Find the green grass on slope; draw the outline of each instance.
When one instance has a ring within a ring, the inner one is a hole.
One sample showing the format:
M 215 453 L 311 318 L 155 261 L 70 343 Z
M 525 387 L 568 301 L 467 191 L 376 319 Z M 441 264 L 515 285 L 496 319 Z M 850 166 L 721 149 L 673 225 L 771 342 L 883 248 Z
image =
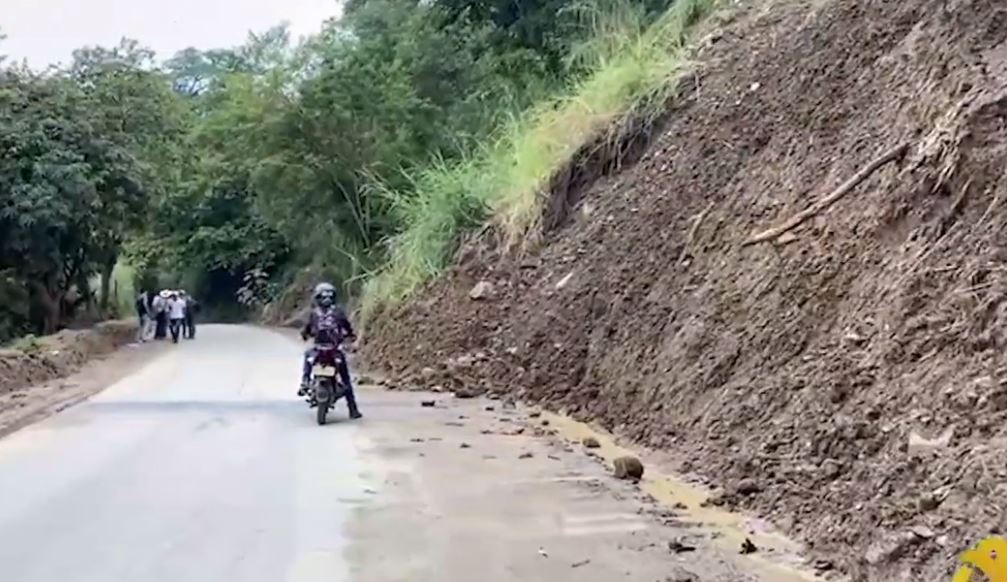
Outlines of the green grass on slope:
M 685 62 L 685 46 L 691 29 L 713 9 L 716 0 L 679 0 L 657 22 L 645 27 L 638 18 L 627 17 L 629 10 L 609 14 L 598 20 L 595 42 L 588 46 L 590 72 L 566 93 L 523 113 L 509 123 L 497 140 L 460 163 L 436 164 L 414 176 L 415 191 L 407 196 L 386 193 L 392 198 L 404 229 L 390 241 L 388 263 L 365 285 L 363 303 L 365 317 L 386 306 L 396 305 L 446 268 L 462 230 L 491 220 L 514 245 L 538 229 L 550 179 L 571 161 L 578 151 L 600 139 L 630 115 L 658 115 L 672 96 Z

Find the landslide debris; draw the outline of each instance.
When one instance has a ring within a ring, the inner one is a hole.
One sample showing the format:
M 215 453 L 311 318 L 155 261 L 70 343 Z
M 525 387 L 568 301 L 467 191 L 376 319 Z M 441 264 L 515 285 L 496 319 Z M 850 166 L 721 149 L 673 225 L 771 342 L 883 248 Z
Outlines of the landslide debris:
M 705 40 L 659 133 L 638 162 L 599 180 L 579 194 L 530 252 L 502 252 L 491 233 L 462 247 L 454 268 L 407 307 L 370 325 L 367 356 L 372 363 L 421 385 L 417 370 L 432 366 L 437 382 L 452 388 L 474 385 L 567 412 L 643 444 L 677 453 L 680 472 L 702 474 L 727 492 L 718 502 L 760 513 L 807 542 L 813 553 L 855 579 L 940 579 L 950 571 L 959 549 L 1007 526 L 999 501 L 1007 488 L 1007 208 L 1007 5 L 998 0 L 815 0 L 742 3 L 731 22 Z M 756 244 L 744 245 L 753 234 L 779 227 L 829 196 L 871 161 L 905 143 L 902 155 L 876 168 L 841 197 L 795 226 Z M 484 281 L 493 289 L 474 301 L 469 294 Z M 446 363 L 466 354 L 473 358 L 454 370 Z

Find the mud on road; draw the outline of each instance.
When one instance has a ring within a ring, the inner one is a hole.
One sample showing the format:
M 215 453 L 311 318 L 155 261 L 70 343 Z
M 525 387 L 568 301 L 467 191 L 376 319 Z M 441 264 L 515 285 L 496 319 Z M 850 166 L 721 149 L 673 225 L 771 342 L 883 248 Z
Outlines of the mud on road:
M 359 518 L 351 530 L 358 539 L 348 555 L 369 566 L 356 572 L 360 581 L 438 580 L 469 581 L 475 572 L 488 581 L 568 580 L 607 582 L 620 579 L 661 582 L 717 581 L 803 581 L 815 579 L 813 565 L 800 557 L 798 548 L 764 522 L 700 505 L 706 495 L 700 488 L 670 479 L 652 464 L 641 484 L 614 478 L 611 460 L 632 453 L 616 446 L 611 438 L 575 421 L 494 400 L 456 399 L 442 394 L 365 392 L 365 397 L 369 412 L 364 455 L 380 461 L 371 478 L 376 485 L 360 501 Z M 583 446 L 586 437 L 597 439 L 598 448 Z M 755 550 L 752 554 L 741 554 L 747 539 Z
M 81 403 L 0 439 L 0 562 L 5 582 L 141 579 L 150 582 L 236 579 L 245 582 L 423 582 L 633 581 L 680 582 L 808 579 L 799 552 L 760 521 L 697 506 L 701 496 L 688 486 L 667 480 L 648 456 L 642 483 L 614 478 L 610 460 L 626 453 L 606 436 L 566 419 L 492 399 L 458 399 L 441 394 L 391 392 L 364 386 L 359 397 L 366 419 L 351 423 L 340 405 L 328 426 L 316 427 L 310 409 L 294 395 L 300 368 L 301 346 L 283 335 L 256 327 L 204 326 L 199 340 L 146 353 L 130 352 L 96 365 L 66 381 L 96 387 L 104 376 L 107 388 Z M 740 553 L 747 537 L 756 553 Z M 598 440 L 598 447 L 583 445 L 585 435 Z

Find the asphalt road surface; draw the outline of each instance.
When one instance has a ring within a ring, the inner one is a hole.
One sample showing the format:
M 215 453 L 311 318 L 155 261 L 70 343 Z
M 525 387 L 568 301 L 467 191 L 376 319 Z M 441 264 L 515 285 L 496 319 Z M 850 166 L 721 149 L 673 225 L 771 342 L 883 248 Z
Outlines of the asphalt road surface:
M 317 427 L 311 410 L 295 396 L 302 347 L 284 335 L 254 327 L 202 326 L 198 340 L 158 348 L 144 364 L 87 401 L 0 440 L 0 582 L 422 582 L 573 581 L 577 582 L 800 579 L 794 572 L 762 570 L 696 526 L 678 522 L 670 511 L 647 499 L 637 486 L 612 479 L 603 465 L 555 437 L 535 436 L 541 421 L 496 403 L 438 395 L 434 409 L 419 405 L 431 395 L 360 390 L 363 421 L 348 422 L 342 403 L 326 427 Z M 684 542 L 696 551 L 669 551 L 669 542 Z

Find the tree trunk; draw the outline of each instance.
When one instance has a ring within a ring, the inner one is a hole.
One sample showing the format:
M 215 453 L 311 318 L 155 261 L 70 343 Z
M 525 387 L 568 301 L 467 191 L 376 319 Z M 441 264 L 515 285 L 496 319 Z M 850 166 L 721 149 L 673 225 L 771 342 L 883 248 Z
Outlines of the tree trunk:
M 62 303 L 66 293 L 56 285 L 49 286 L 36 280 L 29 283 L 29 287 L 31 290 L 32 301 L 41 309 L 42 315 L 42 334 L 54 333 L 59 330 L 59 327 L 62 322 Z
M 115 265 L 114 260 L 109 263 L 104 264 L 102 268 L 100 283 L 100 311 L 103 316 L 107 315 L 111 291 L 111 284 L 113 272 Z
M 43 321 L 43 326 L 42 333 L 48 335 L 58 331 L 62 322 L 62 305 L 64 293 L 60 291 L 52 291 L 46 285 L 36 282 L 31 285 L 34 291 L 34 296 L 38 306 L 42 309 Z

